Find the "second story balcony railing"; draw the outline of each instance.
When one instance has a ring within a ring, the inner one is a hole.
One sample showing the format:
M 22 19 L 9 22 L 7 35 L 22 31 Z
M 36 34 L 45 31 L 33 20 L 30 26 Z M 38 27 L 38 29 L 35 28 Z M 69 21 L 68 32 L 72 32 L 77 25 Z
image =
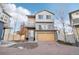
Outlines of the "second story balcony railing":
M 58 29 L 54 27 L 48 28 L 44 28 L 40 27 L 42 28 L 36 28 L 36 30 L 56 30 Z

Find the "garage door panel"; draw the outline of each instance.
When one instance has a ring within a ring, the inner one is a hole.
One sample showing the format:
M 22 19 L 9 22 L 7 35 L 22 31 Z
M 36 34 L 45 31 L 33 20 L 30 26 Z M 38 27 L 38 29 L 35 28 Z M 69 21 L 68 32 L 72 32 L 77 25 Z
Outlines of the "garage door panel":
M 55 39 L 54 36 L 54 32 L 38 32 L 37 35 L 37 39 L 40 41 L 53 41 Z

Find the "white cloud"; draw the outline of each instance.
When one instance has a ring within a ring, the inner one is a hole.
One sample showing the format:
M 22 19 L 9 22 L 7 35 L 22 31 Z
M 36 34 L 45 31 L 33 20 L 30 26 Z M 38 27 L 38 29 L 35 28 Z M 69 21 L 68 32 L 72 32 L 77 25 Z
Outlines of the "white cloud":
M 16 27 L 16 28 L 21 26 L 17 26 L 20 25 L 21 25 L 22 21 L 23 22 L 27 23 L 28 19 L 29 18 L 25 15 L 31 15 L 31 12 L 29 10 L 22 7 L 16 7 L 16 5 L 14 4 L 8 3 L 4 4 L 6 3 L 2 3 L 1 5 L 0 3 L 0 6 L 2 6 L 4 10 L 12 16 L 10 26 L 14 29 L 11 31 L 14 31 L 15 20 L 17 22 Z
M 18 7 L 16 10 L 16 12 L 22 15 L 31 15 L 31 12 L 29 10 L 22 7 Z
M 4 10 L 8 12 L 15 12 L 16 10 L 16 5 L 14 4 L 9 4 L 11 3 L 7 4 L 1 4 Z
M 20 17 L 23 18 L 26 16 L 27 17 L 26 15 L 31 15 L 31 12 L 29 10 L 22 7 L 17 7 L 17 9 L 15 4 L 13 4 L 7 3 L 9 4 L 5 3 L 7 4 L 0 4 L 6 12 L 8 12 L 12 17 L 16 19 L 16 18 L 19 19 Z

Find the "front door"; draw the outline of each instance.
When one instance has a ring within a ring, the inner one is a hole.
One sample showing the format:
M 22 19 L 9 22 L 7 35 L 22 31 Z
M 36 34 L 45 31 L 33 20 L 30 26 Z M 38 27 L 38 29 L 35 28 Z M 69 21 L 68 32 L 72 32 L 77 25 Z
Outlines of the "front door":
M 34 41 L 34 30 L 29 30 L 28 41 Z

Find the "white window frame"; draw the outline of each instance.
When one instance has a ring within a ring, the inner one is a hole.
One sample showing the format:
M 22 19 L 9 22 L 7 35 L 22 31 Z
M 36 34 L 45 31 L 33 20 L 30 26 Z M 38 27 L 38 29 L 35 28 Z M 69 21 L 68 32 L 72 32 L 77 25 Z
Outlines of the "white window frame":
M 52 18 L 51 15 L 46 15 L 46 19 L 51 19 Z
M 45 17 L 42 15 L 38 15 L 38 19 L 43 19 Z

